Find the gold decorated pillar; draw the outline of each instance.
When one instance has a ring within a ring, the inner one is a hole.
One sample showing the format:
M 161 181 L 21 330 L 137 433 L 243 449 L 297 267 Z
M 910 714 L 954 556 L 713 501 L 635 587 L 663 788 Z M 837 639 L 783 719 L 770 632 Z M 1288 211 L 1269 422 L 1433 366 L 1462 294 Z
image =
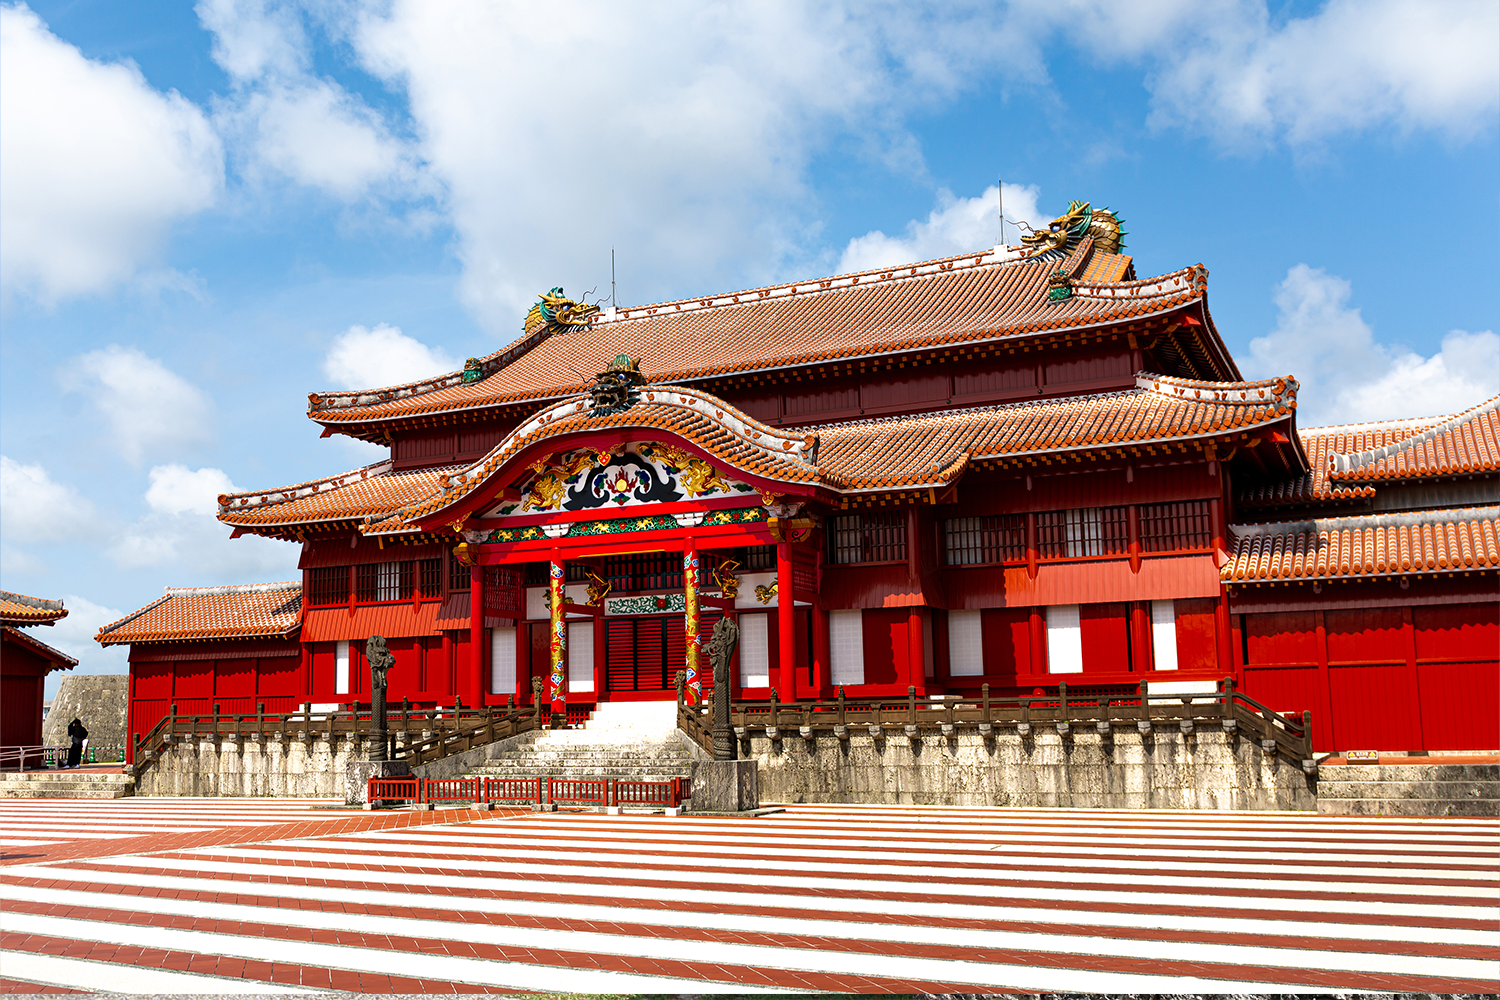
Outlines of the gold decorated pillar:
M 686 672 L 686 698 L 689 704 L 701 704 L 701 678 L 699 674 L 700 645 L 698 590 L 699 581 L 700 559 L 694 540 L 690 538 L 686 541 L 683 554 L 683 575 L 685 618 Z
M 549 699 L 554 725 L 566 724 L 567 632 L 565 593 L 565 564 L 559 555 L 554 553 L 549 568 L 550 650 L 550 666 Z

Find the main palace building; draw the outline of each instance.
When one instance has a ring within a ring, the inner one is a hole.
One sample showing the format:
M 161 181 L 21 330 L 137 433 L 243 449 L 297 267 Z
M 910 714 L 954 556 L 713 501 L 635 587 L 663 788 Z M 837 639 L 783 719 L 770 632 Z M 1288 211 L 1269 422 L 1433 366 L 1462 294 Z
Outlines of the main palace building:
M 370 701 L 363 640 L 382 634 L 394 656 L 389 697 L 418 706 L 530 703 L 534 677 L 555 711 L 577 721 L 599 701 L 670 699 L 680 669 L 694 698 L 713 682 L 701 646 L 719 615 L 736 615 L 740 637 L 730 694 L 737 700 L 924 695 L 1026 694 L 1056 690 L 1202 692 L 1229 679 L 1277 711 L 1311 711 L 1318 748 L 1464 749 L 1497 747 L 1500 398 L 1454 415 L 1299 430 L 1295 377 L 1245 381 L 1211 319 L 1203 266 L 1140 280 L 1112 215 L 1075 202 L 1068 214 L 1018 247 L 734 293 L 603 311 L 550 292 L 530 311 L 520 340 L 447 376 L 386 388 L 310 395 L 308 415 L 324 429 L 389 447 L 387 460 L 320 480 L 219 497 L 219 519 L 232 528 L 301 545 L 300 582 L 176 590 L 98 633 L 100 643 L 131 645 L 131 733 L 145 733 L 167 712 L 249 714 Z

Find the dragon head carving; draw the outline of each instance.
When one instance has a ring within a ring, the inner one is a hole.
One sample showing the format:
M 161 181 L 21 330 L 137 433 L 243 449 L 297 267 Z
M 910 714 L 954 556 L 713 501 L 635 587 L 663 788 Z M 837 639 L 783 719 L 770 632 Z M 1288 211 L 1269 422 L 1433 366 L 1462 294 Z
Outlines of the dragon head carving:
M 539 300 L 528 312 L 524 325 L 525 333 L 532 334 L 548 326 L 569 328 L 589 326 L 600 311 L 598 306 L 586 303 L 579 303 L 564 296 L 563 288 L 559 286 L 539 295 Z
M 1072 201 L 1067 212 L 1052 221 L 1047 228 L 1034 230 L 1022 236 L 1021 241 L 1027 257 L 1035 259 L 1053 259 L 1066 256 L 1085 236 L 1092 236 L 1096 248 L 1111 253 L 1120 253 L 1124 247 L 1122 222 L 1109 208 L 1093 210 L 1088 202 Z

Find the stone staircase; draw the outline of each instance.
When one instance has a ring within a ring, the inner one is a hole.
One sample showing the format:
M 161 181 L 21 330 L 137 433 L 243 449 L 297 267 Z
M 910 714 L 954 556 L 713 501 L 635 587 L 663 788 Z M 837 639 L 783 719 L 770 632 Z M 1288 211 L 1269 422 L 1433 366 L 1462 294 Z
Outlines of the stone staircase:
M 627 780 L 661 781 L 691 775 L 694 755 L 676 735 L 676 702 L 606 702 L 594 713 L 583 728 L 524 734 L 504 750 L 469 771 L 471 775 L 502 777 L 612 778 Z
M 1323 762 L 1318 771 L 1317 804 L 1319 815 L 1411 816 L 1500 816 L 1500 763 L 1446 762 L 1439 756 L 1417 759 L 1428 762 L 1353 764 Z
M 134 777 L 115 772 L 79 770 L 44 770 L 19 773 L 15 772 L 0 773 L 0 799 L 35 798 L 68 799 L 115 799 L 133 795 L 135 786 Z

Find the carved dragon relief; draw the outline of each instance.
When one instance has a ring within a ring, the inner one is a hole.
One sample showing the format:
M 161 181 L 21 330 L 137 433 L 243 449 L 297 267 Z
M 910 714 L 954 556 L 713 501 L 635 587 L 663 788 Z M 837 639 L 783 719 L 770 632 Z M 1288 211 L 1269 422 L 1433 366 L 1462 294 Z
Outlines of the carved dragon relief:
M 1028 259 L 1046 260 L 1063 258 L 1087 236 L 1093 237 L 1095 247 L 1108 253 L 1121 253 L 1125 245 L 1123 238 L 1126 234 L 1122 227 L 1123 221 L 1107 208 L 1094 210 L 1089 202 L 1071 201 L 1067 212 L 1053 220 L 1046 229 L 1037 229 L 1022 235 L 1023 256 Z

